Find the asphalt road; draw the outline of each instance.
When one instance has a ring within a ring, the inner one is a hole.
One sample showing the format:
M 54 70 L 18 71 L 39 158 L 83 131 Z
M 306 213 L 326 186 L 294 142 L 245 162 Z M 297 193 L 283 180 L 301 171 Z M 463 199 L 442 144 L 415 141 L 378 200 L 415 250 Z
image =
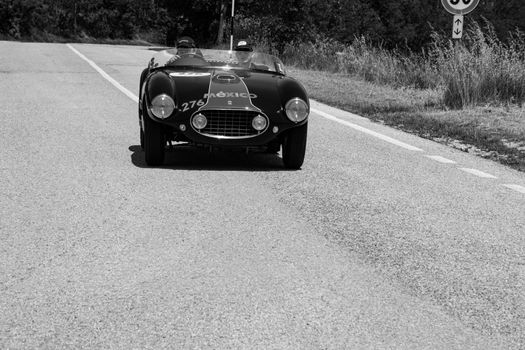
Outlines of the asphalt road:
M 147 168 L 139 144 L 139 131 L 133 94 L 137 95 L 139 74 L 153 53 L 141 47 L 0 42 L 0 349 L 48 348 L 121 349 L 516 349 L 525 348 L 525 174 L 314 102 L 310 121 L 307 156 L 302 171 L 286 171 L 277 155 L 214 153 L 180 147 L 169 153 L 166 167 Z M 75 52 L 73 47 L 132 94 L 125 95 Z

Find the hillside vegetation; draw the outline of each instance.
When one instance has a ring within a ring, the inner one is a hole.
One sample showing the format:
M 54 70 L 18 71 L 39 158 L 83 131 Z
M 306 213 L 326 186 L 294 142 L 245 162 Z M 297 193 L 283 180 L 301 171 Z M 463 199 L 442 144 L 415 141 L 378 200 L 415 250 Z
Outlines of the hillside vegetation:
M 203 46 L 216 44 L 227 40 L 230 33 L 231 0 L 0 0 L 0 34 L 5 38 L 33 40 L 43 40 L 58 37 L 69 39 L 87 38 L 102 39 L 125 39 L 129 40 L 145 37 L 158 44 L 172 44 L 176 36 L 189 35 Z M 443 9 L 440 0 L 398 0 L 394 1 L 374 0 L 288 0 L 236 0 L 235 11 L 235 33 L 239 36 L 250 36 L 255 42 L 267 44 L 271 48 L 281 52 L 285 44 L 293 41 L 308 42 L 320 37 L 331 38 L 343 44 L 351 44 L 355 38 L 366 37 L 372 44 L 390 48 L 408 48 L 417 52 L 431 42 L 431 33 L 436 32 L 451 34 L 452 16 Z M 525 3 L 521 0 L 483 0 L 468 18 L 481 23 L 485 19 L 494 25 L 495 34 L 500 38 L 517 29 L 525 32 Z

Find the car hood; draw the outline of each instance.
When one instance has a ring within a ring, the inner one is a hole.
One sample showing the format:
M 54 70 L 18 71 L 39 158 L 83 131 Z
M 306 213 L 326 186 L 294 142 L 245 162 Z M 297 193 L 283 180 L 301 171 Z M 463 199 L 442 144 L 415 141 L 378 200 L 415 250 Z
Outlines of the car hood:
M 278 81 L 284 77 L 281 75 L 262 72 L 246 71 L 232 71 L 220 69 L 207 71 L 185 71 L 175 70 L 167 72 L 174 83 L 177 103 L 181 113 L 190 115 L 200 110 L 221 109 L 232 109 L 249 110 L 268 113 L 276 113 L 283 108 L 278 89 Z

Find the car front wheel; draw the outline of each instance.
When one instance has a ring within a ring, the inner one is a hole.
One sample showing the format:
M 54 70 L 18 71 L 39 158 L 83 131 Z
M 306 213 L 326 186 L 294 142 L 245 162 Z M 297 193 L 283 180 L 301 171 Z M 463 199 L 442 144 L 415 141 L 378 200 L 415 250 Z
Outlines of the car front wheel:
M 282 154 L 283 162 L 285 167 L 291 169 L 300 169 L 303 163 L 306 149 L 307 131 L 307 122 L 304 125 L 291 129 L 288 133 L 284 140 L 282 150 Z
M 141 118 L 143 117 L 141 107 L 140 109 L 140 104 L 141 102 L 139 100 L 138 114 L 139 118 L 140 134 L 140 145 L 142 150 L 144 150 L 144 133 L 142 129 L 141 122 Z M 140 78 L 139 85 L 139 96 L 141 95 L 143 83 L 149 71 L 148 67 L 142 71 Z
M 163 164 L 164 160 L 166 143 L 166 139 L 161 125 L 151 120 L 148 116 L 144 116 L 144 146 L 145 160 L 147 165 L 152 166 L 158 166 Z

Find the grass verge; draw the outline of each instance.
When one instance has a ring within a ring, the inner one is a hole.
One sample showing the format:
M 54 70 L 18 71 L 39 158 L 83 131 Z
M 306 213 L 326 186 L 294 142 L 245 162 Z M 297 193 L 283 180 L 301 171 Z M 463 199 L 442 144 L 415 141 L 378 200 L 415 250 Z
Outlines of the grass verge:
M 303 83 L 311 98 L 408 132 L 496 161 L 521 171 L 525 171 L 525 107 L 516 105 L 471 107 L 461 110 L 449 110 L 442 102 L 443 92 L 435 89 L 424 90 L 407 88 L 397 88 L 374 84 L 347 74 L 289 68 L 289 74 Z

